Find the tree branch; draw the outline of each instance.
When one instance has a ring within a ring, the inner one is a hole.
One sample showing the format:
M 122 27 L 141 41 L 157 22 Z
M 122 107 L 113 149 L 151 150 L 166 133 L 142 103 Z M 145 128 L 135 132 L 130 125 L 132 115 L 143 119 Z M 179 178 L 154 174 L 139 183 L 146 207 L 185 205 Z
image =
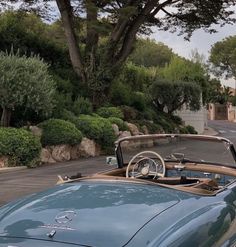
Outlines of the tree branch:
M 132 49 L 132 45 L 136 37 L 136 35 L 140 27 L 145 21 L 152 10 L 157 4 L 159 2 L 156 0 L 151 0 L 153 1 L 149 1 L 139 14 L 137 17 L 132 23 L 127 30 L 126 35 L 125 35 L 122 47 L 119 53 L 116 58 L 115 62 L 115 66 L 120 64 L 124 61 L 126 60 Z

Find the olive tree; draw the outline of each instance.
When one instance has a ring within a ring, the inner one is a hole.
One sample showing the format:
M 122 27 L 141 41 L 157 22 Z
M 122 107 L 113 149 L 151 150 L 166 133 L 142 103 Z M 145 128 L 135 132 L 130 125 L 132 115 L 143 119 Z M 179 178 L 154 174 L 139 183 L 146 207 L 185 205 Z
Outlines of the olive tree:
M 23 107 L 26 109 L 30 109 L 38 113 L 49 114 L 53 107 L 53 98 L 55 90 L 53 81 L 48 73 L 48 65 L 42 61 L 39 57 L 34 56 L 28 57 L 24 56 L 20 56 L 12 53 L 0 53 L 0 105 L 2 109 L 1 126 L 9 126 L 12 114 L 13 114 L 16 107 Z
M 150 93 L 151 99 L 155 108 L 159 111 L 167 111 L 168 114 L 172 114 L 175 110 L 180 110 L 184 105 L 192 110 L 199 110 L 201 105 L 201 90 L 200 86 L 196 85 L 197 84 L 191 82 L 177 81 L 169 81 L 161 79 L 157 79 L 150 87 Z

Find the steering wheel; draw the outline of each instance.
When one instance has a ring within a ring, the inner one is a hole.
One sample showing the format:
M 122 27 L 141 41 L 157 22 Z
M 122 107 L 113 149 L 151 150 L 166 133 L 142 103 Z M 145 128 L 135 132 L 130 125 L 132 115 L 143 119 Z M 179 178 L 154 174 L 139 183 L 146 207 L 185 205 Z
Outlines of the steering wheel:
M 159 154 L 153 151 L 142 151 L 132 157 L 128 164 L 126 171 L 126 178 L 140 178 L 144 177 L 153 176 L 153 179 L 157 177 L 164 177 L 166 169 L 164 160 L 163 159 Z M 135 159 L 141 157 L 134 165 L 132 169 L 131 176 L 130 173 L 130 168 Z M 149 158 L 150 155 L 155 156 L 160 162 L 157 163 L 153 158 Z

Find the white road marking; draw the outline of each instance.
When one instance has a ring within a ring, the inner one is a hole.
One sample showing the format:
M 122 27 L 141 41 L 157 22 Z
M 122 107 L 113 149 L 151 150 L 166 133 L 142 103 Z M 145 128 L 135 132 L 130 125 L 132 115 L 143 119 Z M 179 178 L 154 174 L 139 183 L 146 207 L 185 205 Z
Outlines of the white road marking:
M 224 130 L 219 130 L 220 133 L 226 133 L 226 131 Z
M 235 133 L 236 133 L 236 130 L 230 130 L 230 132 Z

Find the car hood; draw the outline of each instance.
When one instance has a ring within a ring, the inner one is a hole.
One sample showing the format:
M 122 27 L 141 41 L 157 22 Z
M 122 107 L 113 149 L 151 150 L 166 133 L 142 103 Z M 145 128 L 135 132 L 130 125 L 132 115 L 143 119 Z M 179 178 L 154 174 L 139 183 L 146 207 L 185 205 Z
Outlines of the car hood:
M 14 204 L 7 205 L 0 210 L 0 235 L 2 239 L 7 238 L 14 238 L 22 242 L 26 239 L 36 239 L 45 241 L 66 243 L 100 247 L 111 246 L 111 242 L 113 247 L 125 245 L 140 229 L 155 217 L 179 202 L 179 199 L 175 191 L 157 186 L 121 182 L 117 183 L 105 182 L 82 182 L 78 183 L 66 184 L 57 186 L 45 192 L 31 196 L 26 199 Z

